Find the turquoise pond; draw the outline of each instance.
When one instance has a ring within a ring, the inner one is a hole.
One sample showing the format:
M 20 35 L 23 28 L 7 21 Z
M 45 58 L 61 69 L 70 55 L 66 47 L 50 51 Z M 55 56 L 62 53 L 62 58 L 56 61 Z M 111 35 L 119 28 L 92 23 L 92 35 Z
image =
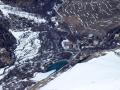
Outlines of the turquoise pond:
M 56 70 L 57 71 L 67 64 L 68 64 L 68 61 L 60 61 L 58 62 L 57 62 L 51 65 L 47 68 L 46 72 L 53 70 Z

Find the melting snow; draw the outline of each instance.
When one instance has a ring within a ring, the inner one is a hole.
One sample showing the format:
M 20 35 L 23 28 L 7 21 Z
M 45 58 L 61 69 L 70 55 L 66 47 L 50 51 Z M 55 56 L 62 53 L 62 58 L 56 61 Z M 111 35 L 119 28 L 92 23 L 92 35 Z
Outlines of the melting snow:
M 46 23 L 47 21 L 45 19 L 35 15 L 31 13 L 25 12 L 19 9 L 19 8 L 8 6 L 10 5 L 5 5 L 1 0 L 0 2 L 0 9 L 5 16 L 9 17 L 9 14 L 13 14 L 18 16 L 21 17 L 27 18 L 28 20 L 32 20 L 36 23 Z
M 8 71 L 14 68 L 14 65 L 10 67 L 2 68 L 0 70 L 0 80 L 4 78 L 6 74 L 7 76 L 8 72 Z M 0 90 L 1 90 L 1 89 L 0 88 Z
M 111 51 L 112 52 L 106 52 L 108 53 L 104 56 L 98 57 L 100 58 L 95 58 L 89 61 L 89 62 L 78 64 L 71 69 L 66 72 L 62 74 L 54 80 L 52 81 L 42 88 L 39 90 L 120 90 L 120 57 L 118 57 L 115 53 Z
M 18 60 L 20 60 L 25 61 L 23 60 L 31 59 L 37 56 L 38 55 L 38 51 L 41 46 L 41 44 L 39 43 L 41 43 L 39 39 L 38 40 L 39 34 L 39 32 L 25 31 L 21 31 L 17 32 L 19 31 L 14 31 L 10 30 L 12 34 L 16 37 L 17 41 L 17 48 L 15 50 L 15 54 Z
M 0 86 L 0 90 L 2 90 L 2 86 Z
M 39 81 L 46 78 L 51 74 L 56 71 L 53 70 L 52 71 L 45 73 L 36 73 L 34 74 L 34 78 L 30 79 L 34 81 Z
M 63 48 L 67 50 L 68 49 L 71 47 L 69 46 L 73 44 L 67 39 L 65 40 L 63 40 L 62 43 L 61 43 Z
M 4 68 L 0 69 L 0 75 L 3 74 L 4 70 Z

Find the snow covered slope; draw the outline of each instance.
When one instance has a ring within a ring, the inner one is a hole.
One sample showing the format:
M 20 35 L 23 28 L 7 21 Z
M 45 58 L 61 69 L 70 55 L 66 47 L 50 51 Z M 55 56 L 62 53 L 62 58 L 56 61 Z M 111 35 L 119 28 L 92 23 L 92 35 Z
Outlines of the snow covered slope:
M 120 90 L 120 57 L 113 52 L 112 51 L 110 52 L 106 52 L 108 53 L 104 56 L 100 56 L 102 57 L 95 58 L 86 63 L 84 63 L 78 64 L 68 71 L 64 73 L 59 76 L 54 80 L 49 83 L 47 85 L 40 89 L 38 90 Z

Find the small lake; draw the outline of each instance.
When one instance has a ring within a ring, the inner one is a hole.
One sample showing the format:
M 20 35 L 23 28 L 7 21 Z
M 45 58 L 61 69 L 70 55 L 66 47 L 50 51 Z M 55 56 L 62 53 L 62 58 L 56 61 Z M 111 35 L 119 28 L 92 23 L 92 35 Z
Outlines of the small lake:
M 57 62 L 51 65 L 47 68 L 46 72 L 48 72 L 52 70 L 56 70 L 57 71 L 67 64 L 68 64 L 68 61 L 61 61 Z

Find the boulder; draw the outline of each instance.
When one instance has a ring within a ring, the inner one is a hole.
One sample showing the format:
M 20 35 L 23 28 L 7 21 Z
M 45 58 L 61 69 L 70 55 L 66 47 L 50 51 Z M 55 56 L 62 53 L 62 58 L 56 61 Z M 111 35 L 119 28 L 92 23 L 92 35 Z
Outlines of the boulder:
M 1 18 L 0 16 L 0 47 L 2 48 L 6 48 L 8 50 L 14 48 L 15 42 L 16 44 L 16 39 L 15 38 L 9 31 L 10 26 L 8 21 L 2 16 Z
M 0 68 L 2 68 L 6 66 L 10 65 L 14 63 L 14 60 L 12 58 L 13 54 L 13 50 L 15 49 L 16 40 L 13 35 L 9 32 L 9 28 L 10 26 L 8 21 L 2 16 L 0 18 Z

